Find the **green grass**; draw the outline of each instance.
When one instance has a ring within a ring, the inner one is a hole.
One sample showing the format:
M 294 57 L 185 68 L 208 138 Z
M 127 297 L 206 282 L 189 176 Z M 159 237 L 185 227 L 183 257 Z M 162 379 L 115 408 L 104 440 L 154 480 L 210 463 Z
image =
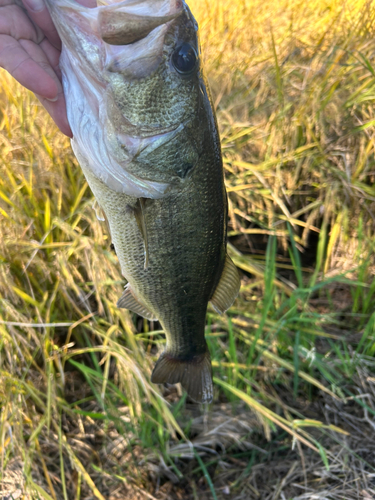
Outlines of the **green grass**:
M 26 498 L 65 499 L 110 498 L 114 491 L 151 498 L 218 498 L 264 498 L 296 498 L 304 492 L 329 491 L 328 498 L 358 498 L 357 486 L 372 495 L 375 388 L 374 171 L 374 5 L 363 1 L 342 3 L 331 0 L 309 2 L 191 2 L 202 29 L 202 44 L 218 114 L 230 204 L 229 253 L 242 274 L 242 292 L 232 308 L 223 317 L 210 310 L 207 317 L 207 339 L 212 357 L 215 388 L 215 402 L 207 408 L 190 404 L 179 388 L 161 388 L 150 383 L 151 371 L 165 340 L 157 326 L 115 306 L 124 284 L 105 226 L 95 215 L 92 196 L 65 137 L 56 130 L 33 96 L 18 87 L 6 74 L 1 73 L 0 142 L 0 452 L 3 493 L 23 489 Z M 370 447 L 357 445 L 365 434 Z M 300 483 L 306 490 L 299 490 L 291 484 Z

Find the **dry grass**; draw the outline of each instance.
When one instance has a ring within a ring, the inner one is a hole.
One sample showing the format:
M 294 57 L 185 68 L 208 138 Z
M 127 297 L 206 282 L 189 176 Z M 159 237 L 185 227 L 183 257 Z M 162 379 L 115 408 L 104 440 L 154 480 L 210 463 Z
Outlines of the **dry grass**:
M 373 127 L 375 118 L 373 109 L 375 44 L 373 34 L 375 4 L 368 1 L 343 2 L 316 0 L 308 3 L 298 0 L 272 3 L 260 1 L 245 2 L 191 2 L 201 20 L 203 47 L 218 109 L 231 198 L 235 204 L 232 216 L 232 234 L 257 234 L 256 229 L 274 228 L 286 247 L 285 220 L 291 221 L 302 245 L 306 247 L 311 232 L 317 233 L 323 223 L 332 228 L 328 248 L 327 270 L 335 266 L 345 268 L 345 262 L 339 258 L 350 247 L 352 253 L 356 247 L 358 220 L 362 221 L 364 233 L 370 238 L 374 230 L 374 136 Z
M 124 284 L 104 227 L 91 208 L 93 200 L 67 140 L 55 129 L 33 96 L 19 88 L 7 75 L 1 73 L 0 125 L 0 457 L 2 499 L 192 499 L 369 499 L 375 496 L 374 440 L 375 436 L 375 331 L 373 263 L 375 198 L 374 113 L 375 70 L 374 3 L 363 1 L 215 1 L 190 2 L 200 22 L 205 63 L 213 90 L 220 125 L 230 203 L 230 252 L 242 273 L 242 294 L 227 315 L 208 314 L 207 336 L 213 360 L 216 391 L 213 406 L 203 409 L 189 403 L 178 387 L 159 389 L 150 383 L 151 368 L 164 341 L 158 327 L 114 306 Z

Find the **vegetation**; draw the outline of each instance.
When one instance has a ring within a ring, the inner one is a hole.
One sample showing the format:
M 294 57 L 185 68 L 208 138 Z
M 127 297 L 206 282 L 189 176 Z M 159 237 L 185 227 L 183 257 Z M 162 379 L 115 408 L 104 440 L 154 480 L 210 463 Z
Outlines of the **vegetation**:
M 55 128 L 34 97 L 14 83 L 5 73 L 1 73 L 0 144 L 0 464 L 2 498 L 49 499 L 264 499 L 338 499 L 374 498 L 375 494 L 375 358 L 374 234 L 375 218 L 375 64 L 374 3 L 366 0 L 282 0 L 190 1 L 200 25 L 203 53 L 219 119 L 230 204 L 229 250 L 242 275 L 242 293 L 228 313 L 220 317 L 210 309 L 206 332 L 212 357 L 216 390 L 214 404 L 201 408 L 190 403 L 178 387 L 161 388 L 150 383 L 151 369 L 165 341 L 157 323 L 151 323 L 115 306 L 124 284 L 105 226 L 95 215 L 92 196 L 66 138 Z

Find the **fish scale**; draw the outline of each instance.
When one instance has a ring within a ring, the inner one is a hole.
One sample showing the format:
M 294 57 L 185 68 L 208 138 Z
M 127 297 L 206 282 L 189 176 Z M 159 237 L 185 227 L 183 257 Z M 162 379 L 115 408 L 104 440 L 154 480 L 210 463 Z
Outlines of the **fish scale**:
M 205 347 L 199 354 L 206 352 L 206 345 L 204 341 L 204 327 L 207 305 L 220 278 L 225 258 L 224 238 L 225 224 L 223 206 L 224 187 L 217 162 L 206 160 L 210 168 L 197 168 L 182 192 L 157 200 L 149 200 L 146 205 L 145 220 L 147 228 L 149 261 L 148 268 L 144 270 L 144 242 L 133 213 L 138 199 L 116 193 L 108 188 L 85 169 L 84 172 L 97 200 L 107 216 L 114 245 L 124 275 L 130 284 L 136 296 L 152 311 L 162 324 L 167 336 L 168 348 L 175 353 L 188 357 L 193 344 Z M 212 186 L 214 179 L 219 184 L 213 191 Z M 214 231 L 215 239 L 211 236 Z
M 224 312 L 233 302 L 238 292 L 240 283 L 236 268 L 226 253 L 227 203 L 218 129 L 208 88 L 201 63 L 196 21 L 185 3 L 179 0 L 148 0 L 102 1 L 96 9 L 88 9 L 78 5 L 74 0 L 46 0 L 63 42 L 61 66 L 69 120 L 74 136 L 72 146 L 92 191 L 105 214 L 123 275 L 128 283 L 117 304 L 149 319 L 159 319 L 166 335 L 166 346 L 155 366 L 151 380 L 155 383 L 181 383 L 193 400 L 202 403 L 211 402 L 213 395 L 210 355 L 205 339 L 205 319 L 209 300 L 217 311 Z

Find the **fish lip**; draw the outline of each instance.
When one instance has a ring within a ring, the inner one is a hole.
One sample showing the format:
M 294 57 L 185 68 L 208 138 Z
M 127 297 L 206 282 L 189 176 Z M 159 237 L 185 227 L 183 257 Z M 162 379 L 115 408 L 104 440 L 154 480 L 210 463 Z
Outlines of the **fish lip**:
M 107 184 L 110 189 L 138 197 L 161 198 L 179 189 L 182 179 L 176 177 L 168 178 L 161 177 L 156 180 L 150 175 L 128 169 L 128 164 L 133 154 L 141 156 L 137 161 L 143 161 L 141 153 L 147 155 L 149 150 L 167 147 L 168 142 L 185 128 L 191 126 L 191 111 L 183 109 L 178 115 L 176 122 L 171 124 L 169 120 L 162 121 L 155 120 L 153 124 L 138 123 L 139 117 L 129 113 L 129 120 L 114 101 L 106 103 L 107 99 L 116 98 L 116 94 L 109 90 L 109 76 L 105 74 L 111 53 L 111 49 L 107 52 L 108 47 L 115 48 L 102 40 L 99 35 L 97 24 L 98 10 L 107 7 L 86 8 L 72 0 L 45 0 L 63 40 L 64 46 L 61 62 L 65 60 L 63 72 L 71 65 L 77 68 L 87 67 L 85 75 L 81 77 L 79 71 L 74 71 L 75 81 L 69 82 L 69 72 L 64 76 L 65 86 L 77 83 L 78 93 L 86 92 L 90 97 L 81 101 L 90 107 L 90 115 L 84 131 L 80 122 L 74 119 L 74 140 L 75 150 L 83 159 L 87 172 Z M 177 20 L 171 20 L 152 31 L 154 38 L 160 39 L 160 48 L 153 43 L 151 47 L 156 55 L 163 52 L 165 41 L 164 32 Z M 171 11 L 179 4 L 183 12 L 188 12 L 188 8 L 184 0 L 156 0 L 155 4 L 166 7 L 165 11 Z M 145 0 L 145 15 L 152 14 L 153 0 Z M 126 59 L 134 49 L 132 44 L 127 46 L 130 50 L 124 57 L 124 66 L 127 71 Z M 142 70 L 148 77 L 154 68 L 149 69 L 142 63 Z M 78 115 L 73 99 L 70 104 L 71 114 Z M 132 141 L 130 154 L 126 155 L 128 141 Z M 102 143 L 102 149 L 97 148 L 95 142 L 100 139 Z M 114 120 L 111 119 L 112 111 L 116 115 Z M 99 114 L 101 122 L 100 126 L 94 124 L 99 122 Z M 121 1 L 114 6 L 123 5 Z M 90 85 L 85 86 L 86 79 Z M 159 29 L 162 33 L 155 33 Z M 124 72 L 121 67 L 119 73 Z
M 149 0 L 143 1 L 139 0 L 140 10 L 137 9 L 137 2 L 131 2 L 130 4 L 126 1 L 118 3 L 114 3 L 104 7 L 97 8 L 97 18 L 99 37 L 103 41 L 109 45 L 122 46 L 130 44 L 145 38 L 156 28 L 171 22 L 181 16 L 185 10 L 185 6 L 183 0 L 161 0 L 161 6 L 155 6 L 156 12 L 152 16 L 152 11 L 145 13 L 150 9 Z M 142 11 L 142 4 L 145 4 L 144 13 Z

